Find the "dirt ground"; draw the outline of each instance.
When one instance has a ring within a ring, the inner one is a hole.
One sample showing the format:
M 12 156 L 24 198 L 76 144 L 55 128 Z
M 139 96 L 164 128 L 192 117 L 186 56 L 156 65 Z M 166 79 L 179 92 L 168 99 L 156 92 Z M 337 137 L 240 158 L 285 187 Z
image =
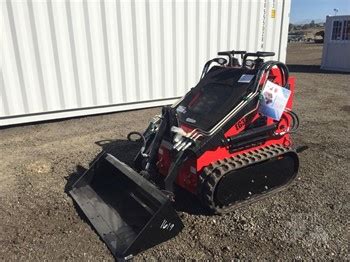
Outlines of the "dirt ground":
M 350 176 L 350 140 L 349 136 L 350 114 L 350 74 L 324 72 L 319 70 L 322 46 L 314 44 L 291 44 L 288 49 L 288 62 L 291 71 L 297 78 L 295 109 L 301 120 L 299 132 L 294 136 L 296 143 L 310 146 L 308 150 L 301 154 L 301 166 L 298 179 L 285 191 L 224 216 L 208 216 L 179 211 L 185 226 L 184 230 L 175 238 L 136 256 L 134 260 L 181 260 L 185 259 L 204 260 L 339 260 L 349 260 L 350 222 Z M 130 160 L 136 149 L 135 145 L 125 143 L 126 134 L 132 130 L 143 130 L 151 117 L 159 112 L 159 108 L 149 109 L 14 127 L 0 130 L 0 261 L 50 261 L 54 260 L 87 261 L 113 261 L 112 255 L 88 223 L 80 217 L 65 189 L 70 175 L 76 173 L 81 174 L 81 167 L 87 168 L 90 162 L 107 145 L 112 145 L 123 160 Z

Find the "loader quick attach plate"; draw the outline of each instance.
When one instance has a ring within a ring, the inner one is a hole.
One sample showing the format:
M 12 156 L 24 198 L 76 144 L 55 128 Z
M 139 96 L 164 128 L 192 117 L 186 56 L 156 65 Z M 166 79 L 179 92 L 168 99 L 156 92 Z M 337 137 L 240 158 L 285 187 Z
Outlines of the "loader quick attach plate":
M 119 258 L 123 258 L 137 253 L 167 240 L 178 234 L 182 230 L 183 225 L 167 196 L 164 194 L 151 183 L 125 164 L 109 154 L 105 153 L 100 156 L 77 182 L 73 186 L 70 194 L 114 255 Z

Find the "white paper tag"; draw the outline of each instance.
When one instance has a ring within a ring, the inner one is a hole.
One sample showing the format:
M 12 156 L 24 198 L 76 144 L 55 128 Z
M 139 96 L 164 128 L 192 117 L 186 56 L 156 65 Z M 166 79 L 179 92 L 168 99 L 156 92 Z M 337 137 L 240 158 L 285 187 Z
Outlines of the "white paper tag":
M 274 83 L 270 81 L 267 81 L 265 86 L 262 92 L 262 96 L 260 102 L 259 112 L 266 116 L 270 117 L 276 120 L 280 120 L 281 117 L 284 111 L 288 101 L 291 92 L 287 89 Z
M 240 83 L 250 83 L 250 82 L 254 77 L 256 75 L 247 74 L 243 74 L 238 81 Z

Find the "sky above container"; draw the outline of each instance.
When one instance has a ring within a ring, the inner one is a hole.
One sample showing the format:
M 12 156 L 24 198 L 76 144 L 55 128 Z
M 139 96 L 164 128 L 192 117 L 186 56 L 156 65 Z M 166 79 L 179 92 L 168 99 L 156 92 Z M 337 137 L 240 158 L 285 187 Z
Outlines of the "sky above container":
M 312 20 L 315 20 L 315 22 L 324 22 L 327 15 L 335 15 L 334 9 L 338 9 L 337 15 L 350 15 L 350 0 L 292 0 L 291 12 L 290 19 L 291 23 L 295 23 L 299 24 L 308 23 Z

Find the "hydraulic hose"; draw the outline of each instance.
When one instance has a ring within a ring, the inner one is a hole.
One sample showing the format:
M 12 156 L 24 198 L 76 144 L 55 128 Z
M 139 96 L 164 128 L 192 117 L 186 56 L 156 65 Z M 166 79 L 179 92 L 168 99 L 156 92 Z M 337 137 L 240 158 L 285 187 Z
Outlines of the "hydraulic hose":
M 289 133 L 295 133 L 296 131 L 299 127 L 299 118 L 297 114 L 291 110 L 287 109 L 284 111 L 291 116 L 293 122 L 292 125 L 291 129 L 287 132 Z
M 263 63 L 258 72 L 255 81 L 254 86 L 259 87 L 260 80 L 264 73 L 269 73 L 273 66 L 277 66 L 280 71 L 282 75 L 282 86 L 286 87 L 288 82 L 289 76 L 289 71 L 287 67 L 284 63 L 277 61 L 268 61 Z
M 146 143 L 147 143 L 146 139 L 143 134 L 140 134 L 142 133 L 135 131 L 130 132 L 127 136 L 127 139 L 130 141 L 136 142 L 142 140 L 143 145 L 142 146 L 140 150 L 141 153 L 143 157 L 148 157 L 148 155 L 144 153 L 144 152 L 146 148 Z M 132 136 L 135 135 L 139 136 L 139 139 L 132 139 Z

